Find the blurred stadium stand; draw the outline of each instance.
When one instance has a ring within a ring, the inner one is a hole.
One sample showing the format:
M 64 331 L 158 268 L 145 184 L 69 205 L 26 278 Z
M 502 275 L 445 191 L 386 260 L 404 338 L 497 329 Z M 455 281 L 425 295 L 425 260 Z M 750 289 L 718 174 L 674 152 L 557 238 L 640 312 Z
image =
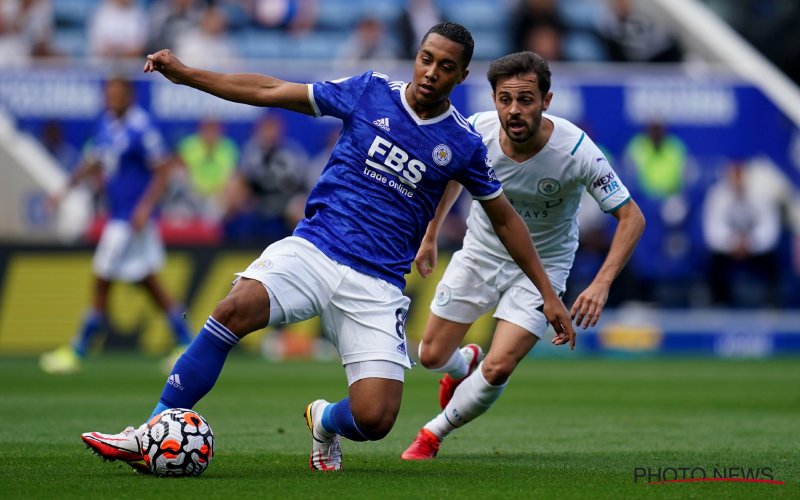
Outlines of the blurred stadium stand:
M 591 350 L 631 348 L 634 353 L 649 333 L 628 335 L 630 325 L 660 325 L 657 345 L 674 345 L 663 340 L 676 331 L 686 339 L 726 330 L 738 322 L 760 334 L 787 334 L 795 317 L 788 312 L 800 308 L 800 239 L 794 205 L 788 203 L 780 255 L 783 268 L 780 310 L 769 311 L 775 321 L 760 329 L 723 312 L 711 319 L 703 315 L 681 316 L 683 308 L 706 308 L 710 305 L 704 283 L 706 258 L 699 226 L 699 212 L 707 189 L 718 177 L 718 169 L 733 157 L 765 162 L 777 169 L 796 190 L 800 185 L 800 106 L 797 102 L 800 39 L 783 34 L 800 24 L 800 2 L 789 0 L 630 0 L 669 25 L 684 51 L 684 61 L 676 64 L 609 64 L 607 47 L 596 25 L 608 12 L 608 2 L 597 0 L 553 0 L 566 27 L 563 38 L 563 60 L 552 61 L 554 90 L 553 113 L 575 121 L 604 148 L 629 188 L 634 180 L 625 163 L 627 141 L 651 119 L 660 119 L 687 144 L 693 171 L 681 200 L 686 220 L 675 235 L 661 218 L 666 206 L 639 200 L 648 213 L 648 228 L 635 260 L 639 268 L 652 270 L 649 281 L 635 275 L 633 262 L 612 291 L 607 326 L 617 325 L 609 345 L 598 336 L 586 346 Z M 39 135 L 45 122 L 55 119 L 64 125 L 66 139 L 78 150 L 89 135 L 100 106 L 100 80 L 121 70 L 136 78 L 138 100 L 156 113 L 168 141 L 173 145 L 195 128 L 197 121 L 211 115 L 225 122 L 228 133 L 242 146 L 261 110 L 223 102 L 186 88 L 172 86 L 156 75 L 141 76 L 141 60 L 109 61 L 87 59 L 87 23 L 102 0 L 51 0 L 53 20 L 51 46 L 64 57 L 35 60 L 28 66 L 5 69 L 0 79 L 0 282 L 9 277 L 14 259 L 35 245 L 38 251 L 62 251 L 65 239 L 85 253 L 91 240 L 79 239 L 67 219 L 85 217 L 85 196 L 79 195 L 60 217 L 49 217 L 43 208 L 44 192 L 56 191 L 66 175 L 31 139 Z M 299 81 L 334 78 L 371 68 L 389 73 L 393 78 L 406 79 L 412 74 L 408 60 L 358 62 L 334 61 L 338 50 L 360 20 L 370 16 L 382 22 L 390 39 L 398 37 L 394 25 L 406 4 L 406 0 L 313 0 L 315 19 L 313 30 L 297 32 L 265 27 L 252 20 L 243 0 L 216 0 L 228 13 L 228 32 L 250 70 Z M 443 17 L 469 26 L 477 42 L 470 78 L 454 92 L 453 101 L 465 114 L 487 109 L 492 105 L 484 75 L 488 61 L 513 50 L 508 28 L 520 0 L 436 0 Z M 232 246 L 207 226 L 185 219 L 166 223 L 167 240 L 201 267 L 209 265 L 198 256 L 211 251 L 205 244 Z M 329 119 L 313 120 L 286 112 L 289 136 L 304 147 L 311 158 L 321 152 L 338 122 Z M 749 345 L 755 354 L 793 352 L 799 349 L 793 340 L 739 341 L 747 333 L 738 329 L 736 339 L 723 339 L 719 349 L 701 343 L 708 352 L 746 354 Z M 730 43 L 720 38 L 708 41 L 709 30 L 700 34 L 685 13 L 707 6 L 737 31 Z M 573 268 L 573 290 L 590 278 L 599 264 L 598 257 L 582 250 Z M 11 320 L 2 306 L 14 291 L 7 288 L 0 297 L 0 351 Z M 737 50 L 745 39 L 769 58 L 775 66 L 755 52 Z M 653 316 L 643 322 L 641 308 L 629 315 L 626 308 L 643 303 Z M 415 300 L 424 307 L 428 291 L 422 287 Z M 136 0 L 144 9 L 161 0 Z M 613 224 L 604 218 L 602 230 L 606 236 Z M 32 348 L 51 347 L 58 342 L 43 341 Z M 769 42 L 772 33 L 780 36 L 781 43 Z M 64 330 L 64 339 L 71 335 L 71 322 Z M 645 300 L 643 282 L 653 297 Z M 747 295 L 747 282 L 737 286 Z M 97 226 L 87 225 L 90 237 Z M 680 328 L 684 318 L 692 324 Z

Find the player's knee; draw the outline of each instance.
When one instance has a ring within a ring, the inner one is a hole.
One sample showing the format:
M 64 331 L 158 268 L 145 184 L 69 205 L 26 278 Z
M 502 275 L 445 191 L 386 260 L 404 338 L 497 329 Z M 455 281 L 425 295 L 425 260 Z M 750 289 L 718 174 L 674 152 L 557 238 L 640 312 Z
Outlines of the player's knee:
M 481 367 L 482 373 L 487 382 L 492 385 L 501 385 L 508 380 L 516 365 L 517 364 L 509 360 L 502 359 L 496 360 L 487 358 L 482 363 Z
M 212 314 L 214 319 L 223 325 L 240 338 L 255 330 L 251 324 L 251 320 L 247 314 L 247 307 L 243 304 L 241 298 L 234 295 L 230 295 L 218 303 Z
M 223 325 L 232 330 L 232 323 L 234 323 L 239 309 L 236 298 L 229 295 L 217 304 L 216 308 L 213 310 L 212 314 L 213 318 Z
M 442 354 L 431 344 L 420 343 L 418 354 L 420 363 L 427 369 L 434 369 L 439 368 L 444 365 L 447 361 Z
M 354 413 L 353 417 L 359 429 L 369 440 L 374 441 L 382 439 L 391 431 L 396 420 L 397 415 L 397 411 L 383 411 L 386 409 L 378 407 L 370 410 Z

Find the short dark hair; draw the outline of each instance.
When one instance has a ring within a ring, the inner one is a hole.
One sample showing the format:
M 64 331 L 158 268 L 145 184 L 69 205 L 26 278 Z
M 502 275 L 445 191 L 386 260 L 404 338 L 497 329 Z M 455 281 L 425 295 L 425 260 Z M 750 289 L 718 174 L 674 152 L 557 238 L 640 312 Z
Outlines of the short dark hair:
M 423 38 L 421 44 L 424 44 L 430 34 L 434 33 L 442 36 L 463 46 L 462 56 L 465 68 L 470 64 L 474 49 L 474 40 L 469 30 L 462 25 L 447 21 L 438 23 L 429 29 Z
M 134 88 L 134 84 L 132 80 L 124 75 L 119 74 L 109 75 L 105 82 L 106 86 L 113 84 L 118 84 L 122 86 L 129 92 L 133 92 Z
M 491 85 L 493 93 L 495 91 L 497 82 L 500 78 L 505 77 L 518 76 L 533 73 L 537 76 L 538 85 L 543 97 L 544 98 L 550 90 L 551 84 L 551 72 L 547 61 L 537 53 L 526 51 L 506 55 L 491 62 L 487 74 L 487 78 Z

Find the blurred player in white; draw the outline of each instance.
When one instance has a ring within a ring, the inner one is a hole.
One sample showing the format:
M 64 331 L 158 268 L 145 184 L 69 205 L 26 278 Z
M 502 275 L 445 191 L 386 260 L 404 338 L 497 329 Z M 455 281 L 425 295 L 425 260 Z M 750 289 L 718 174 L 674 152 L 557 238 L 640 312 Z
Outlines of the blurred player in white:
M 215 384 L 230 350 L 245 336 L 268 325 L 282 325 L 320 316 L 325 334 L 338 349 L 348 381 L 348 396 L 333 403 L 317 398 L 306 407 L 305 417 L 313 442 L 308 466 L 318 470 L 339 470 L 343 464 L 339 436 L 354 441 L 380 440 L 392 429 L 400 408 L 405 370 L 411 366 L 406 347 L 405 322 L 410 300 L 401 293 L 425 230 L 450 180 L 459 181 L 483 207 L 495 230 L 525 274 L 541 290 L 545 315 L 563 342 L 575 343 L 569 313 L 553 288 L 525 228 L 524 222 L 507 200 L 487 158 L 487 150 L 480 137 L 450 103 L 449 93 L 466 78 L 474 44 L 470 32 L 459 24 L 443 22 L 431 28 L 419 48 L 411 83 L 389 80 L 387 76 L 371 70 L 349 78 L 306 84 L 287 82 L 267 75 L 218 73 L 187 67 L 166 50 L 148 56 L 144 71 L 158 71 L 173 82 L 188 85 L 228 100 L 261 106 L 280 107 L 313 116 L 331 115 L 343 121 L 342 131 L 318 180 L 309 195 L 304 216 L 290 236 L 270 245 L 240 276 L 174 367 L 152 414 L 174 407 L 192 408 Z M 83 433 L 84 442 L 107 460 L 121 459 L 133 465 L 141 459 L 138 430 L 131 427 L 119 434 Z
M 157 204 L 165 189 L 169 159 L 162 136 L 145 110 L 134 103 L 132 83 L 122 79 L 112 77 L 105 85 L 106 110 L 101 117 L 98 129 L 85 153 L 82 163 L 69 179 L 67 190 L 85 179 L 93 177 L 102 185 L 109 218 L 104 228 L 93 258 L 93 270 L 95 277 L 92 306 L 84 317 L 78 333 L 71 344 L 41 355 L 40 366 L 45 372 L 53 374 L 68 374 L 79 370 L 81 359 L 85 357 L 95 336 L 106 328 L 108 320 L 108 298 L 112 283 L 117 281 L 141 284 L 153 301 L 166 316 L 175 338 L 176 350 L 167 360 L 169 367 L 191 341 L 191 335 L 180 309 L 162 286 L 156 274 L 164 262 L 164 248 L 154 220 Z M 58 204 L 64 193 L 53 196 L 52 204 Z
M 498 177 L 510 202 L 525 221 L 554 288 L 563 295 L 578 245 L 578 216 L 582 193 L 587 189 L 603 211 L 619 220 L 608 255 L 592 283 L 577 298 L 570 311 L 575 324 L 584 328 L 595 325 L 607 300 L 610 286 L 632 253 L 644 229 L 645 219 L 603 154 L 585 133 L 567 120 L 543 113 L 551 105 L 551 74 L 547 62 L 536 53 L 520 52 L 495 60 L 487 71 L 497 111 L 474 114 L 469 121 L 482 136 Z M 481 205 L 473 203 L 467 222 L 468 227 L 461 250 L 455 253 L 438 286 L 418 354 L 424 367 L 446 374 L 440 382 L 440 405 L 444 411 L 424 425 L 411 445 L 400 456 L 406 460 L 423 460 L 435 457 L 445 436 L 486 412 L 500 396 L 517 364 L 545 334 L 548 324 L 541 312 L 542 298 L 500 243 Z M 462 190 L 458 184 L 451 182 L 423 239 L 415 261 L 423 278 L 429 275 L 437 262 L 437 235 L 443 219 Z M 494 308 L 497 325 L 490 348 L 484 360 L 481 348 L 473 343 L 458 349 L 473 321 Z M 558 335 L 552 339 L 555 344 L 565 343 Z

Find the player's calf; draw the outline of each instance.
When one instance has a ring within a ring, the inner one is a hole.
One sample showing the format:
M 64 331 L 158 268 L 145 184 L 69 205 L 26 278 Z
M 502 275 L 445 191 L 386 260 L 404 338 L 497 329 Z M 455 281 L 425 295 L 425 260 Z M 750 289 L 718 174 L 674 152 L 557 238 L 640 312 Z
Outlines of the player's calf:
M 440 380 L 439 400 L 441 409 L 444 409 L 452 398 L 458 385 L 470 375 L 471 375 L 480 364 L 484 357 L 481 347 L 476 344 L 468 344 L 459 350 L 460 353 L 464 358 L 468 365 L 468 369 L 467 374 L 463 377 L 456 379 L 447 374 Z

